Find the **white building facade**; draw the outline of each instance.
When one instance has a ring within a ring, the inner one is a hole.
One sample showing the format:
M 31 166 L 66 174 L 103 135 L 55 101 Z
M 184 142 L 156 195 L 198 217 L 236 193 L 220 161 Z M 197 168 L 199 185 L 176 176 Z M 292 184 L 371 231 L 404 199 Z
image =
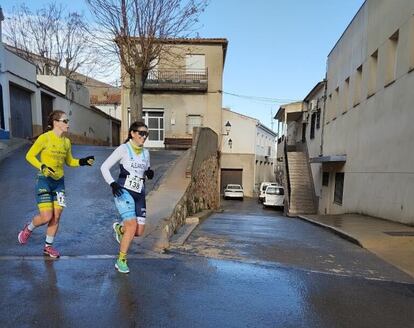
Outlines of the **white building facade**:
M 322 213 L 360 213 L 414 225 L 414 204 L 411 199 L 414 192 L 414 130 L 412 126 L 414 119 L 414 2 L 410 0 L 389 1 L 383 0 L 367 0 L 360 9 L 328 56 L 327 65 L 327 95 L 323 137 L 323 157 L 320 161 L 323 167 L 322 193 L 319 208 Z
M 237 113 L 227 109 L 222 109 L 222 119 L 223 125 L 222 129 L 221 156 L 221 192 L 226 184 L 231 183 L 241 184 L 243 186 L 245 195 L 249 197 L 257 196 L 258 189 L 262 181 L 275 181 L 275 177 L 274 166 L 276 154 L 276 134 L 271 130 L 262 124 L 256 119 Z M 228 136 L 225 127 L 228 121 L 231 126 Z

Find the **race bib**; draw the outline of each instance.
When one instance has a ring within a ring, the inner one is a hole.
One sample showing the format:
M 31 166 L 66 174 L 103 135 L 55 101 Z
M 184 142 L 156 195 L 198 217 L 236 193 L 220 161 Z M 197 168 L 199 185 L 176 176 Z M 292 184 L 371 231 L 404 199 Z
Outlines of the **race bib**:
M 66 203 L 65 196 L 64 192 L 58 192 L 56 193 L 57 197 L 57 201 L 58 205 L 62 207 L 66 207 Z
M 137 176 L 129 175 L 126 178 L 124 186 L 125 188 L 138 193 L 141 193 L 143 185 L 143 180 Z

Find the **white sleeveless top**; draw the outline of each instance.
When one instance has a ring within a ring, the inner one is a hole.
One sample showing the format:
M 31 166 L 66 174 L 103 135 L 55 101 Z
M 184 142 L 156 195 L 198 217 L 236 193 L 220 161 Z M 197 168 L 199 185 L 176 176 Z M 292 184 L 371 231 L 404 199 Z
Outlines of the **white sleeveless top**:
M 101 166 L 101 171 L 104 178 L 107 183 L 110 184 L 115 181 L 110 172 L 110 170 L 115 164 L 119 162 L 120 164 L 121 174 L 123 169 L 129 172 L 130 178 L 139 179 L 144 179 L 144 173 L 150 166 L 150 158 L 149 151 L 144 148 L 140 155 L 137 155 L 132 148 L 129 141 L 128 143 L 118 146 L 113 152 L 104 162 Z M 128 176 L 120 177 L 117 182 L 124 186 L 125 182 L 126 178 L 128 181 Z M 125 185 L 126 188 L 129 189 L 127 185 Z

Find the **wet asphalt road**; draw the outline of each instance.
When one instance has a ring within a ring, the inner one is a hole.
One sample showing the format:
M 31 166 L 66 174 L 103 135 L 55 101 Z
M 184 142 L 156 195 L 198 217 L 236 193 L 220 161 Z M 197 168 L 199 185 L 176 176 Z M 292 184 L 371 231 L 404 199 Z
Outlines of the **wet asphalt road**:
M 111 227 L 113 222 L 118 220 L 118 215 L 113 200 L 111 189 L 104 180 L 100 171 L 100 166 L 115 148 L 105 147 L 81 146 L 73 146 L 72 152 L 74 157 L 79 158 L 95 154 L 95 164 L 91 167 L 65 168 L 65 185 L 67 200 L 67 207 L 64 211 L 61 218 L 58 235 L 55 240 L 55 245 L 63 255 L 74 256 L 86 254 L 100 255 L 113 254 L 117 250 L 108 238 L 112 238 L 108 231 Z M 44 241 L 45 227 L 40 227 L 32 234 L 29 245 L 16 248 L 17 233 L 38 211 L 35 198 L 34 188 L 36 171 L 25 159 L 25 154 L 28 148 L 25 147 L 0 163 L 0 179 L 1 183 L 0 194 L 0 228 L 4 233 L 0 239 L 0 255 L 32 256 L 41 255 Z M 146 181 L 146 189 L 148 195 L 158 183 L 166 171 L 182 152 L 178 151 L 150 151 L 151 165 L 155 172 L 154 179 Z M 114 167 L 111 174 L 116 178 L 118 173 L 118 168 Z
M 265 210 L 254 200 L 223 202 L 223 213 L 215 213 L 195 230 L 185 245 L 162 255 L 133 249 L 129 257 L 130 275 L 121 275 L 113 267 L 117 245 L 112 238 L 109 224 L 115 214 L 109 188 L 105 185 L 97 167 L 66 170 L 67 188 L 70 193 L 70 205 L 64 215 L 57 243 L 65 256 L 59 260 L 45 260 L 39 253 L 43 244 L 43 232 L 37 231 L 27 246 L 18 246 L 16 238 L 17 232 L 24 220 L 23 216 L 33 211 L 33 170 L 21 160 L 22 153 L 13 155 L 8 161 L 0 163 L 0 179 L 2 187 L 0 194 L 0 262 L 0 327 L 328 327 L 414 327 L 414 282 L 408 276 L 362 249 L 325 230 L 297 219 L 285 218 L 275 210 Z M 100 147 L 75 147 L 74 154 L 81 157 L 94 152 L 98 163 L 111 151 Z M 160 163 L 167 169 L 169 161 L 160 153 Z M 156 153 L 152 157 L 155 166 Z

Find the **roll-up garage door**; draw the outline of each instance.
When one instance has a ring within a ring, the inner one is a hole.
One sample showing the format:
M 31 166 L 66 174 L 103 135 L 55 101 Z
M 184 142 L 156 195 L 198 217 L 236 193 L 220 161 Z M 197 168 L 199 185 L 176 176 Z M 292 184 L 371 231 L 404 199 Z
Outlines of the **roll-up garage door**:
M 221 169 L 221 185 L 220 192 L 222 195 L 225 186 L 228 184 L 238 184 L 243 185 L 242 182 L 242 176 L 243 170 L 241 169 Z
M 11 123 L 11 133 L 13 137 L 18 137 L 23 138 L 32 137 L 32 121 L 31 98 L 31 93 L 25 90 L 14 85 L 10 84 L 10 101 Z

